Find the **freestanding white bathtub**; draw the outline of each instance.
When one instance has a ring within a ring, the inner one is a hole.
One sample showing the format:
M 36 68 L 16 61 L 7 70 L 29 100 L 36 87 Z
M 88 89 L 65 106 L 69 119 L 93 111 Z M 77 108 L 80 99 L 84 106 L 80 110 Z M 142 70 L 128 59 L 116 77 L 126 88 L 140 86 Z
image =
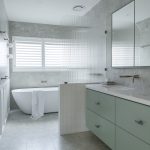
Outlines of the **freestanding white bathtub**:
M 12 94 L 16 103 L 22 112 L 23 112 L 27 114 L 31 114 L 32 112 L 32 92 L 35 91 L 40 91 L 38 95 L 38 98 L 43 99 L 44 103 L 44 113 L 57 112 L 58 112 L 59 108 L 59 88 L 57 87 L 51 87 L 49 88 L 34 88 L 24 89 L 20 89 L 12 90 Z

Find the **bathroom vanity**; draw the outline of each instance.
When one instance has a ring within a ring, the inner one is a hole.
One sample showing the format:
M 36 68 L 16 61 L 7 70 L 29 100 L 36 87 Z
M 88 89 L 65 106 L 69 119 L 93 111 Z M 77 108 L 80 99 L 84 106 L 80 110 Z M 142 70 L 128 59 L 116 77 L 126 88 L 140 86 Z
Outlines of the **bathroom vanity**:
M 109 147 L 113 150 L 150 150 L 150 100 L 148 96 L 137 95 L 139 94 L 133 92 L 135 90 L 121 86 L 103 86 L 100 84 L 95 84 L 91 85 L 86 85 L 86 121 L 87 127 Z

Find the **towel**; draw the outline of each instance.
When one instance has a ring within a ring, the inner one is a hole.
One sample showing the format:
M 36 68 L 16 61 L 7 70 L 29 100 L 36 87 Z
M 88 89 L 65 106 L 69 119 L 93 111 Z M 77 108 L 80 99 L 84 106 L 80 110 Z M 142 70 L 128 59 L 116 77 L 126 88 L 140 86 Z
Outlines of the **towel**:
M 41 99 L 40 99 L 38 95 L 40 91 L 33 91 L 32 94 L 32 118 L 36 120 L 40 118 L 44 115 L 44 101 Z
M 43 94 L 43 91 L 39 91 L 38 93 L 38 113 L 40 117 L 44 116 L 44 107 L 45 103 L 44 99 L 40 98 L 39 97 L 40 97 L 39 94 Z

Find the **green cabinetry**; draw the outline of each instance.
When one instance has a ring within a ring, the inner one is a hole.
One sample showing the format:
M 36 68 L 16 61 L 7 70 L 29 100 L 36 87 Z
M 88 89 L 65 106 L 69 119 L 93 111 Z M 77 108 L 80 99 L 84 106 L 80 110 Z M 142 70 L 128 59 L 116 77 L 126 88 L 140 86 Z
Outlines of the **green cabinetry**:
M 104 119 L 99 116 L 91 111 L 87 110 L 86 114 L 87 116 L 87 127 L 97 136 L 106 144 L 111 148 L 114 149 L 115 145 L 115 125 Z
M 94 91 L 87 88 L 86 93 L 87 91 L 86 106 L 86 123 L 88 128 L 98 137 L 113 150 L 150 150 L 150 106 L 147 106 L 133 102 L 117 97 L 105 94 L 101 92 Z
M 93 111 L 102 117 L 103 117 L 113 122 L 115 122 L 115 97 L 113 97 L 109 95 L 94 91 L 90 90 L 87 90 L 87 108 Z
M 116 127 L 116 150 L 150 150 L 150 145 L 145 144 L 144 142 L 136 138 L 123 130 L 118 127 Z
M 116 103 L 116 124 L 134 135 L 135 136 L 146 142 L 150 144 L 150 107 L 140 104 L 136 103 L 121 99 L 117 98 Z

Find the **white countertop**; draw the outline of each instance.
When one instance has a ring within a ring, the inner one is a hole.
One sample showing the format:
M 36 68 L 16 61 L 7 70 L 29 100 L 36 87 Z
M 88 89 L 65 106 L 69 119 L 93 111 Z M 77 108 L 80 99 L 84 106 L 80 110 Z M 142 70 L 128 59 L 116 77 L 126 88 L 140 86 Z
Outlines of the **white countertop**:
M 144 93 L 144 95 L 142 92 L 140 93 L 135 90 L 135 89 L 128 87 L 118 85 L 114 85 L 108 86 L 110 85 L 94 84 L 88 84 L 87 83 L 86 88 L 89 89 L 100 92 L 114 96 L 129 100 L 135 102 L 149 106 L 150 106 L 150 93 L 149 95 Z

